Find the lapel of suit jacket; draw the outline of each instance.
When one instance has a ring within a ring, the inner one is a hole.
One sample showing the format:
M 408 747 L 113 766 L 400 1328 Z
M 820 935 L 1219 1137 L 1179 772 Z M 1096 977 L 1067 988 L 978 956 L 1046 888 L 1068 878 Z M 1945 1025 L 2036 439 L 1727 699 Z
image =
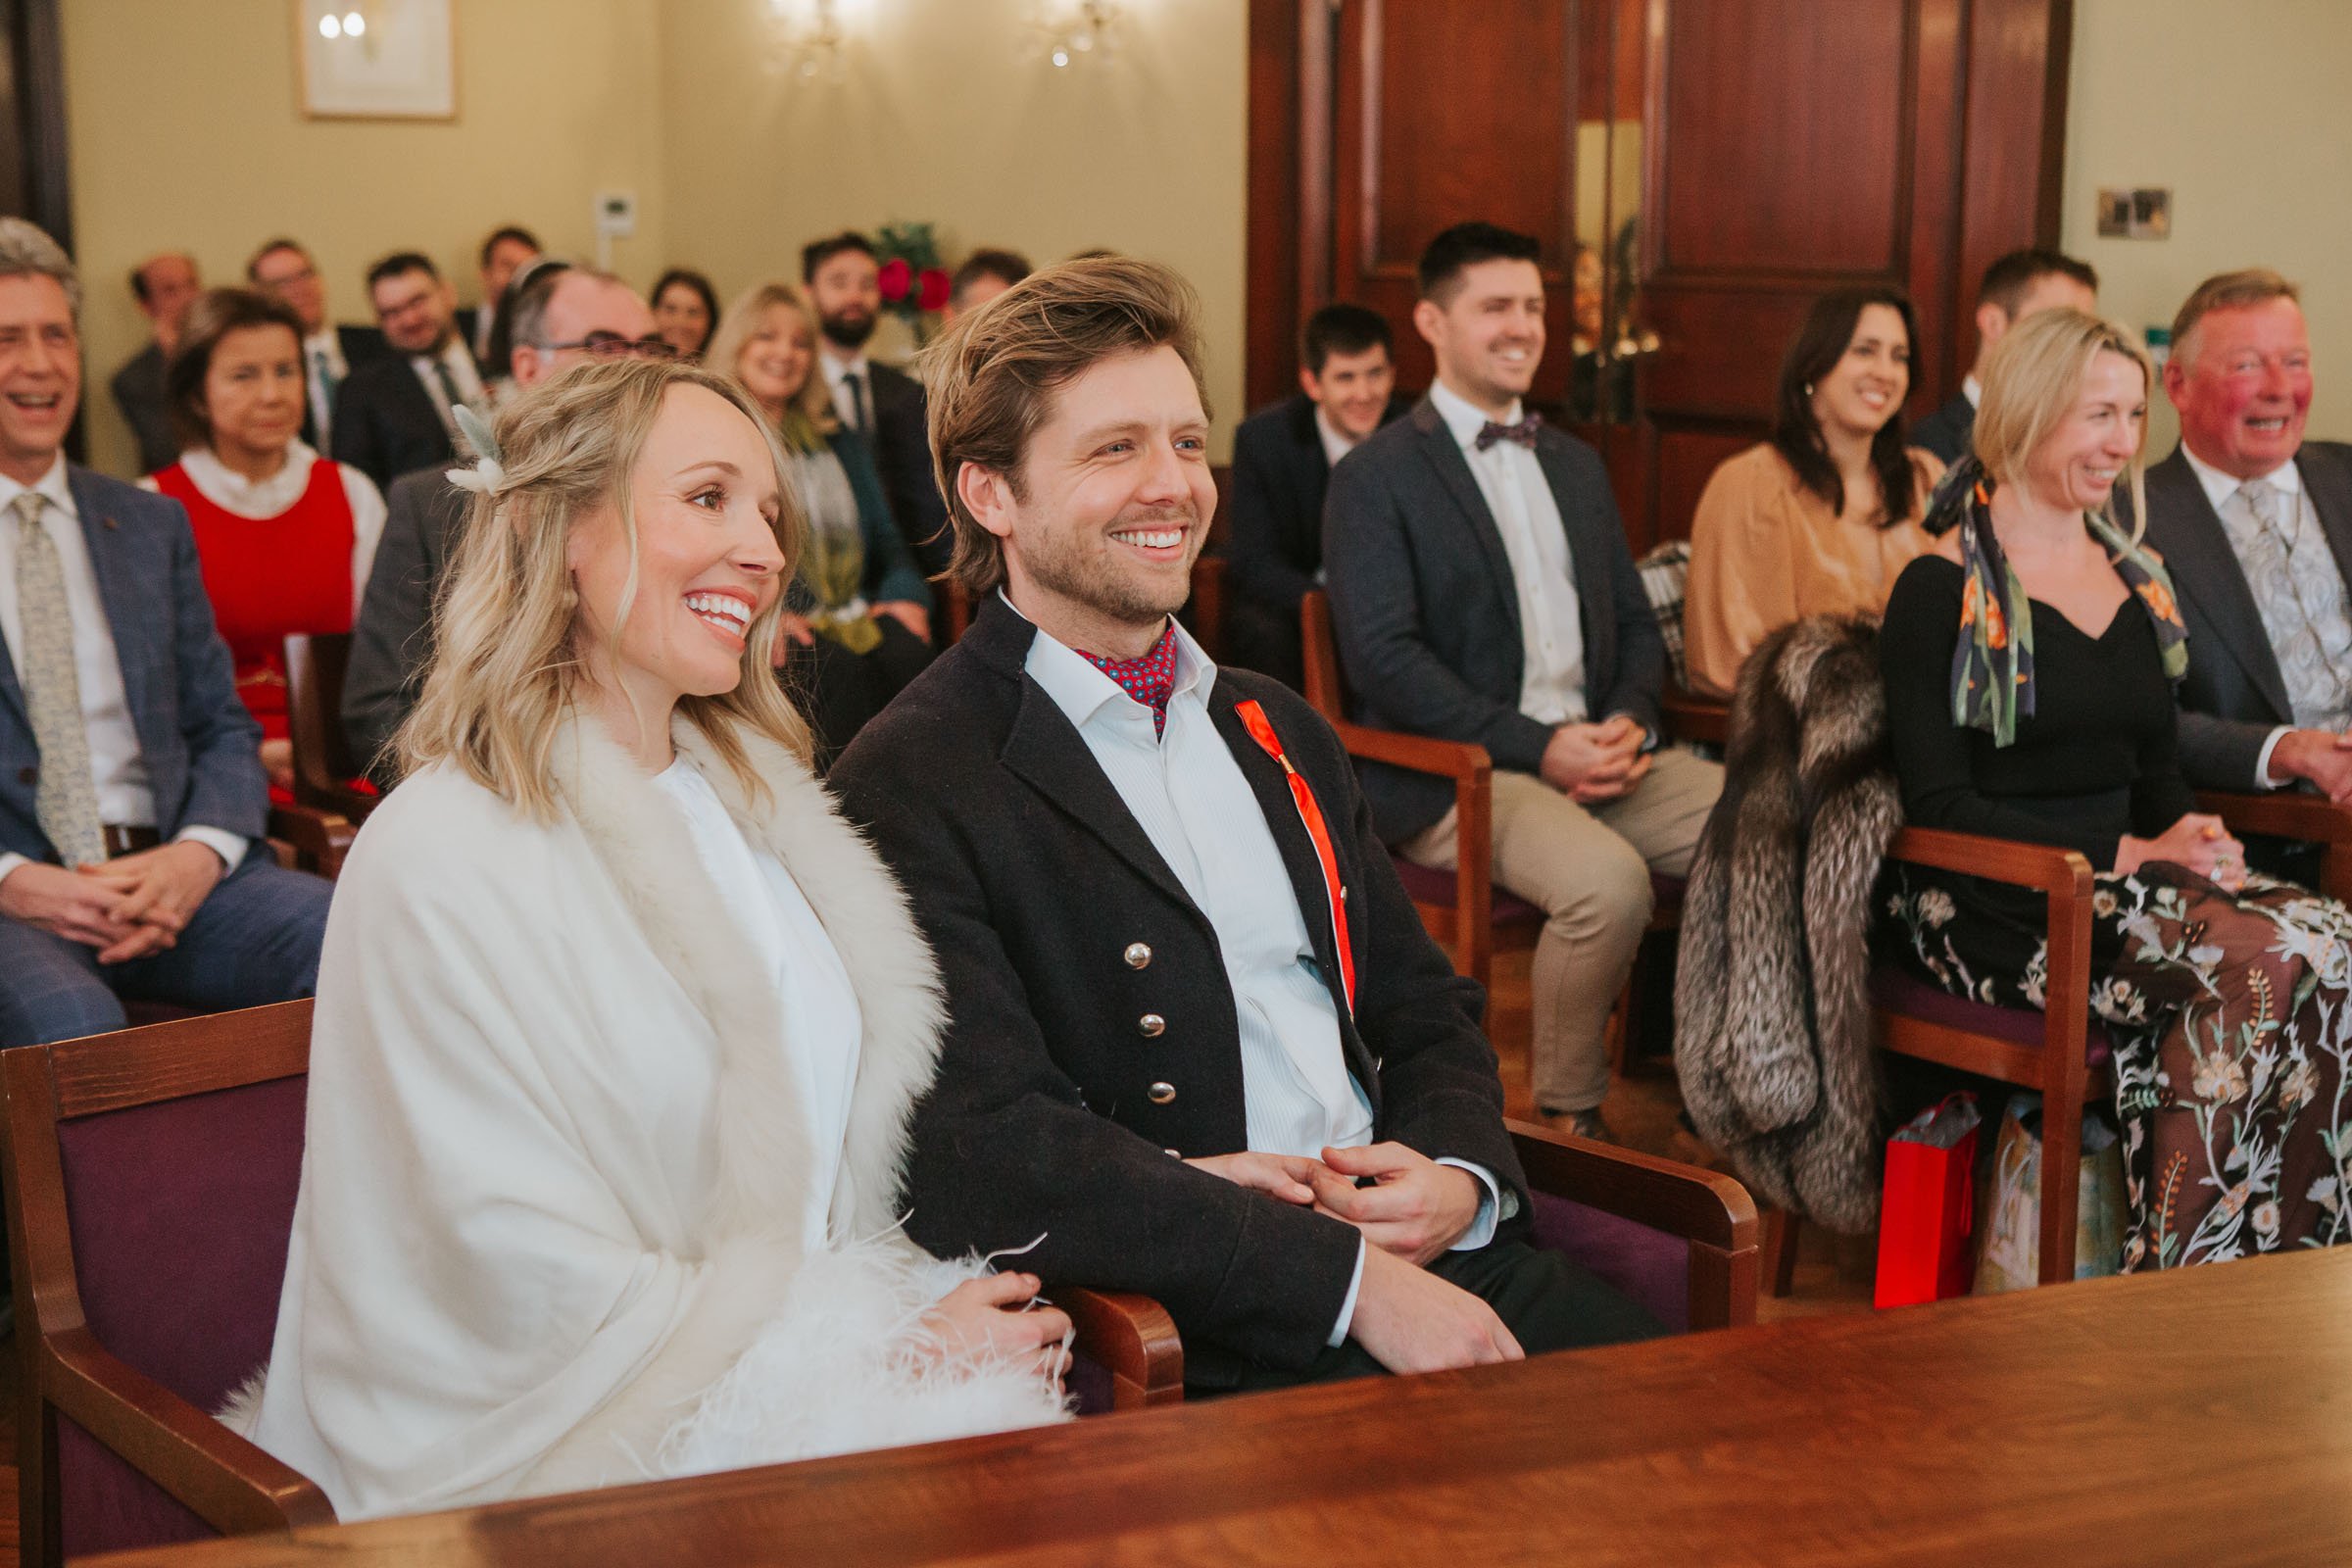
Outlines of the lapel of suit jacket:
M 171 616 L 170 584 L 143 583 L 137 564 L 114 518 L 99 505 L 83 473 L 69 466 L 68 476 L 99 593 L 113 637 L 125 697 L 126 710 L 144 747 L 151 744 L 143 723 L 151 710 L 145 679 L 148 661 L 139 655 L 153 636 L 172 636 L 170 624 L 157 624 L 157 615 Z
M 13 656 L 4 638 L 0 638 L 0 711 L 8 712 L 24 727 L 26 735 L 30 734 L 29 717 L 19 678 L 14 668 Z
M 2210 606 L 2210 619 L 2228 653 L 2242 666 L 2278 715 L 2291 717 L 2292 710 L 2281 673 L 2243 568 L 2230 543 L 2228 533 L 2182 449 L 2177 451 L 2147 474 L 2150 513 L 2159 511 L 2159 495 L 2176 522 L 2159 542 L 2178 592 Z
M 1524 639 L 1518 597 L 1509 558 L 1491 511 L 1456 438 L 1433 403 L 1425 398 L 1409 416 L 1420 437 L 1421 449 L 1468 523 L 1500 589 L 1515 642 Z
M 2297 467 L 2344 582 L 2352 586 L 2352 475 L 2347 475 L 2339 463 L 2325 460 L 2307 445 L 2297 457 Z

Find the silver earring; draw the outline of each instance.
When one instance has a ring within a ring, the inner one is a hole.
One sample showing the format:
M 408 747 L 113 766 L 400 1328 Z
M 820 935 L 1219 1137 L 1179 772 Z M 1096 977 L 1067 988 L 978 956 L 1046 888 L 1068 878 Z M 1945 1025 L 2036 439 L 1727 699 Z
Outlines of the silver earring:
M 1809 398 L 1813 396 L 1815 392 L 1815 384 L 1809 381 L 1804 384 L 1804 394 Z

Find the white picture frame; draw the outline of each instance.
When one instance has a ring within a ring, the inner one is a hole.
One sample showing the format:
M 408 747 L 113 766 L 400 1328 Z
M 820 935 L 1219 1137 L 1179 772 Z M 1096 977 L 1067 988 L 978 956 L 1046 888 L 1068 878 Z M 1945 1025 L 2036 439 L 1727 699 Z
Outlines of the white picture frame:
M 308 119 L 452 121 L 457 118 L 453 0 L 293 0 L 301 110 Z

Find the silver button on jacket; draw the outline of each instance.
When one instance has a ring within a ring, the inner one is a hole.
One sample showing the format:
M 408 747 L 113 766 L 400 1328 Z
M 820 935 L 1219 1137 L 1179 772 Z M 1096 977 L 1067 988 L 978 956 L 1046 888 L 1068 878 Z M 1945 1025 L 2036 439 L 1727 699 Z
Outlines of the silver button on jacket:
M 1164 1105 L 1172 1102 L 1176 1098 L 1176 1090 L 1173 1085 L 1164 1081 L 1152 1083 L 1147 1092 L 1149 1100 L 1154 1104 Z
M 1145 1038 L 1156 1038 L 1164 1033 L 1166 1026 L 1165 1019 L 1157 1013 L 1146 1013 L 1139 1018 L 1138 1029 Z
M 1125 949 L 1123 956 L 1124 961 L 1130 968 L 1140 970 L 1148 966 L 1153 956 L 1152 949 L 1148 945 L 1140 941 L 1129 944 Z

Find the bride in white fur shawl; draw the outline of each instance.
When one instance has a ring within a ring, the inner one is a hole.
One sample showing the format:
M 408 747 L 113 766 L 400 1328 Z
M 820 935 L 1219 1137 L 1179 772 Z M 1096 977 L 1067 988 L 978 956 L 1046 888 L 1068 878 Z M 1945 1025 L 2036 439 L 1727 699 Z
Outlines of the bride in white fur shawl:
M 930 1260 L 896 1231 L 907 1115 L 933 1073 L 941 1012 L 933 965 L 894 882 L 808 772 L 806 735 L 765 660 L 798 529 L 772 442 L 733 384 L 692 368 L 623 360 L 577 368 L 520 398 L 476 444 L 498 455 L 454 477 L 477 492 L 421 703 L 399 740 L 409 776 L 367 823 L 337 886 L 318 985 L 301 1188 L 270 1364 L 236 1415 L 263 1446 L 317 1481 L 347 1519 L 1027 1426 L 1060 1418 L 1066 1317 L 1034 1301 L 1036 1278 Z

